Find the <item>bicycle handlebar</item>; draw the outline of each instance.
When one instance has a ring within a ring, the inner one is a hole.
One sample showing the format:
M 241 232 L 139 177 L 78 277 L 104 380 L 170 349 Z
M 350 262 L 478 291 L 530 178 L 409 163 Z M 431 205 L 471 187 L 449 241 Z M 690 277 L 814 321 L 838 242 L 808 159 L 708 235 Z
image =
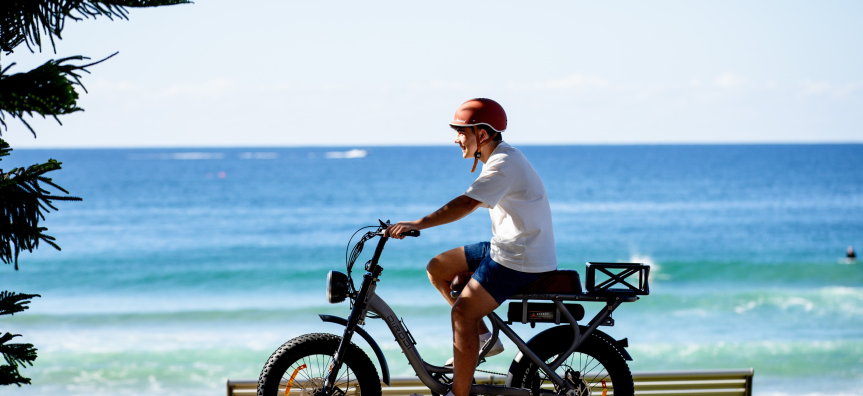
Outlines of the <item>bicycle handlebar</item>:
M 421 233 L 420 232 L 419 230 L 411 230 L 401 234 L 400 236 L 407 237 L 419 237 Z M 377 232 L 376 235 L 383 236 L 384 234 L 382 229 L 381 231 Z

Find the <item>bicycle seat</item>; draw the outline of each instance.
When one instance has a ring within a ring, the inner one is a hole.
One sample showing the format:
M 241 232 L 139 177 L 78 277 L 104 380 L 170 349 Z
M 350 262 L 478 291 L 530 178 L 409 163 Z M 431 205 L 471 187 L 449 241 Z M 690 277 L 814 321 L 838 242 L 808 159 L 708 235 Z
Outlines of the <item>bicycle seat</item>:
M 582 288 L 578 272 L 574 270 L 557 270 L 545 273 L 537 280 L 517 292 L 516 295 L 527 294 L 582 294 Z M 456 275 L 451 284 L 451 290 L 459 294 L 463 290 L 470 278 L 471 272 L 467 272 Z

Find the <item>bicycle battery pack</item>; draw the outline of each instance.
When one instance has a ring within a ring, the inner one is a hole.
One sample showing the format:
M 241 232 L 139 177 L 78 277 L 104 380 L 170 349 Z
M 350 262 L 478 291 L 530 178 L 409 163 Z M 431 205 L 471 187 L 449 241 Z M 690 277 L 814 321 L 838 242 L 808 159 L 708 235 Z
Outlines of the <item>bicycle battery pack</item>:
M 554 303 L 513 302 L 510 301 L 507 314 L 507 321 L 512 323 L 516 322 L 527 323 L 556 323 L 567 322 L 566 318 L 562 315 L 558 311 Z M 579 304 L 564 304 L 569 312 L 576 321 L 583 319 L 585 312 L 584 308 Z

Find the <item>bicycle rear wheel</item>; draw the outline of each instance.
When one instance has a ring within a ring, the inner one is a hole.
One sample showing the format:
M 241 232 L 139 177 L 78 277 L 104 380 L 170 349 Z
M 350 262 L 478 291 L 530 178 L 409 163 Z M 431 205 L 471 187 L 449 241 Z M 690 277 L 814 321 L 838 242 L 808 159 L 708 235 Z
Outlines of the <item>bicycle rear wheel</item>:
M 634 388 L 631 373 L 624 358 L 612 344 L 615 341 L 603 333 L 595 331 L 567 359 L 555 372 L 575 387 L 577 396 L 602 395 L 604 389 L 615 396 L 633 396 Z M 568 349 L 573 338 L 573 332 L 571 326 L 557 326 L 540 333 L 529 342 L 528 346 L 545 362 L 549 364 Z M 510 375 L 512 379 L 510 386 L 531 389 L 537 394 L 540 389 L 558 392 L 556 385 L 527 357 L 520 354 L 510 367 Z M 582 332 L 587 328 L 581 326 Z
M 285 343 L 273 353 L 264 367 L 259 378 L 257 396 L 289 395 L 293 396 L 381 396 L 381 384 L 375 367 L 366 354 L 352 342 L 347 351 L 332 391 L 326 395 L 321 394 L 332 359 L 340 344 L 341 337 L 324 333 L 317 333 L 299 336 Z

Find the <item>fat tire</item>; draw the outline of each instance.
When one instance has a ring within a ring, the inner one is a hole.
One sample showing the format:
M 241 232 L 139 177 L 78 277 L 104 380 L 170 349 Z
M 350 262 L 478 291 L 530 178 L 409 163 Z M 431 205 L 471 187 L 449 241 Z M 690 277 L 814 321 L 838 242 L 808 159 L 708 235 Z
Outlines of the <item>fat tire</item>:
M 331 334 L 323 333 L 316 333 L 299 336 L 283 344 L 272 354 L 263 368 L 259 378 L 257 392 L 257 396 L 274 396 L 279 395 L 279 385 L 283 378 L 288 379 L 293 373 L 285 373 L 292 364 L 305 357 L 315 355 L 333 356 L 337 350 L 341 341 L 341 337 Z M 355 379 L 350 379 L 359 384 L 361 396 L 381 396 L 381 384 L 378 374 L 374 365 L 362 349 L 351 343 L 348 348 L 343 363 L 353 372 Z M 307 393 L 306 396 L 314 396 Z
M 615 341 L 609 336 L 597 330 L 590 335 L 556 371 L 561 377 L 564 366 L 573 362 L 578 366 L 580 353 L 596 360 L 600 365 L 604 367 L 613 386 L 614 396 L 632 396 L 634 392 L 634 386 L 629 368 L 624 357 L 615 346 Z M 550 363 L 552 357 L 565 352 L 569 347 L 573 338 L 573 332 L 571 326 L 557 326 L 540 333 L 528 343 L 529 348 L 546 362 Z M 510 386 L 537 390 L 541 381 L 539 381 L 538 367 L 526 356 L 522 356 L 513 361 L 509 371 Z M 579 331 L 583 334 L 587 327 L 581 326 Z

